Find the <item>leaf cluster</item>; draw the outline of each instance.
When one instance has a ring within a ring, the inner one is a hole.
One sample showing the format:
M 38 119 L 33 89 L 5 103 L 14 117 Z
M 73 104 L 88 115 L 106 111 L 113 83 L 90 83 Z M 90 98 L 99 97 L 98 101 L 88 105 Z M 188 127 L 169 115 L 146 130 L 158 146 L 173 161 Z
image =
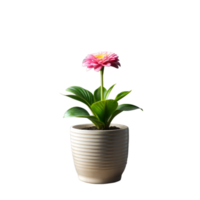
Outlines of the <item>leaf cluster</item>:
M 72 85 L 64 88 L 63 90 L 65 93 L 59 91 L 57 94 L 58 95 L 69 98 L 78 102 L 85 106 L 85 108 L 81 106 L 72 106 L 63 112 L 62 119 L 69 118 L 82 118 L 88 120 L 94 124 L 98 129 L 107 129 L 112 122 L 123 112 L 130 112 L 139 110 L 141 112 L 145 112 L 144 108 L 132 103 L 119 103 L 124 99 L 134 92 L 134 89 L 120 91 L 120 92 L 116 93 L 114 97 L 110 98 L 114 90 L 118 83 L 113 83 L 108 87 L 104 86 L 103 100 L 101 100 L 101 86 L 97 86 L 93 91 L 89 90 L 82 86 L 78 85 Z M 70 94 L 64 94 L 66 93 Z

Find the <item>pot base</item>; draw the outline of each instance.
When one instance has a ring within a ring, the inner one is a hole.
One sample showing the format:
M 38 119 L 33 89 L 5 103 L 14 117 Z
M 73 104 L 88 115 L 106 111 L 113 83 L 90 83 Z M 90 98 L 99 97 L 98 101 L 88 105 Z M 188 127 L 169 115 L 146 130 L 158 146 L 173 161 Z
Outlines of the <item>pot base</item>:
M 121 176 L 115 177 L 108 179 L 103 179 L 95 178 L 89 177 L 91 178 L 82 176 L 79 175 L 78 178 L 79 176 L 79 180 L 80 180 L 87 183 L 96 184 L 103 184 L 116 182 L 121 180 Z

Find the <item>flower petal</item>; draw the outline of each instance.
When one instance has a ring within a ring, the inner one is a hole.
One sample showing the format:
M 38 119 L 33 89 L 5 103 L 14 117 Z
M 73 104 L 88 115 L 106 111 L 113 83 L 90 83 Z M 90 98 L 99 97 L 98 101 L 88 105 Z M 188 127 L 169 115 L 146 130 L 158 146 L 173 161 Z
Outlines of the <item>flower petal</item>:
M 83 68 L 87 67 L 86 63 L 84 63 L 81 65 L 82 67 Z
M 94 68 L 95 71 L 99 72 L 103 67 L 104 66 L 99 65 L 99 66 Z
M 108 63 L 106 64 L 103 65 L 109 67 L 111 66 L 111 63 Z
M 112 66 L 111 67 L 115 69 L 123 68 L 121 66 L 121 64 L 117 63 L 116 63 L 112 63 Z

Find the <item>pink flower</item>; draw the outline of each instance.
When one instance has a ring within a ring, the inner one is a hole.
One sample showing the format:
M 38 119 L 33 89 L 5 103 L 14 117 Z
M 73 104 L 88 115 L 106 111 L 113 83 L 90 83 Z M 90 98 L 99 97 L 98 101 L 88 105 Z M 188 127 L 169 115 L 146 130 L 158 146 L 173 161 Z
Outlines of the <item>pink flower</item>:
M 89 54 L 83 61 L 83 66 L 88 68 L 89 69 L 94 68 L 94 70 L 98 72 L 99 71 L 105 66 L 109 67 L 111 66 L 117 68 L 120 66 L 119 60 L 117 54 L 109 52 L 99 52 L 101 53 Z

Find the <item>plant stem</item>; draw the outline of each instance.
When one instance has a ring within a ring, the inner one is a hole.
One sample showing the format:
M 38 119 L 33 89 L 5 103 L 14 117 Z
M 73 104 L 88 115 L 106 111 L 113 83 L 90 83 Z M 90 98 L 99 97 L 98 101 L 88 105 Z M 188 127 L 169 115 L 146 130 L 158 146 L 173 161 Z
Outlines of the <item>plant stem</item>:
M 105 86 L 105 82 L 106 74 L 106 67 L 104 67 L 104 73 L 103 84 L 103 88 Z
M 101 101 L 105 100 L 104 99 L 103 94 L 103 79 L 104 67 L 100 70 L 101 78 Z

